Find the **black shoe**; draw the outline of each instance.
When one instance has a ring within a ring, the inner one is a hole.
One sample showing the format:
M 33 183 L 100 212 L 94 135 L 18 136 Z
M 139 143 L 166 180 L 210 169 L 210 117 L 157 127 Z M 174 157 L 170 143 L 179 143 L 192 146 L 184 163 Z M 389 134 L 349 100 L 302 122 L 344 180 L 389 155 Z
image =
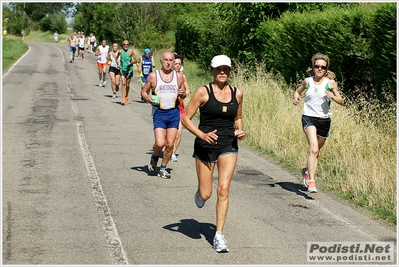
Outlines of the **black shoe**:
M 72 63 L 72 60 L 70 60 L 70 63 Z
M 117 84 L 116 86 L 116 92 L 120 91 L 119 90 L 119 86 Z

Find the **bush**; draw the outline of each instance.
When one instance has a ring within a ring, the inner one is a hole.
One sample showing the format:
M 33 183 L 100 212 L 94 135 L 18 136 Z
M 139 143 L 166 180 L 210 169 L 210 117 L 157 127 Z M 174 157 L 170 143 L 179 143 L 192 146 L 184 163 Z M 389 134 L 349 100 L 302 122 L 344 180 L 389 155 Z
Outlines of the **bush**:
M 203 13 L 202 16 L 193 17 L 188 15 L 186 16 L 181 16 L 177 21 L 175 40 L 175 50 L 189 60 L 196 61 L 200 68 L 207 69 L 213 56 L 220 54 L 228 54 L 228 46 L 224 37 L 225 21 L 219 19 L 216 12 L 211 12 Z M 209 28 L 209 25 L 208 21 L 212 21 L 213 28 Z
M 39 22 L 39 26 L 41 31 L 50 31 L 51 27 L 51 19 L 50 17 L 46 17 L 44 18 Z
M 375 74 L 374 80 L 377 91 L 377 95 L 381 98 L 382 90 L 385 86 L 391 95 L 396 99 L 396 84 L 397 64 L 396 60 L 397 56 L 397 31 L 396 8 L 396 3 L 387 3 L 383 5 L 378 5 L 371 28 L 371 47 L 374 51 L 374 55 L 371 60 L 371 64 Z
M 25 16 L 21 16 L 20 18 L 11 18 L 7 24 L 7 27 L 6 27 L 8 34 L 16 35 L 20 36 L 23 29 L 25 29 L 25 35 L 28 35 L 30 32 L 30 27 L 26 27 L 25 25 L 30 25 L 30 23 L 29 19 Z
M 196 60 L 200 52 L 199 45 L 201 42 L 202 37 L 202 33 L 204 29 L 204 25 L 200 19 L 188 15 L 186 16 L 182 16 L 177 19 L 176 25 L 175 46 L 175 50 L 177 51 L 187 59 L 190 60 Z
M 60 34 L 66 33 L 67 29 L 67 24 L 66 20 L 65 15 L 61 14 L 59 15 L 54 15 L 54 17 L 51 21 L 51 32 L 59 31 L 57 32 Z
M 157 30 L 153 25 L 146 27 L 146 30 L 140 31 L 139 30 L 136 38 L 135 39 L 136 44 L 137 42 L 137 47 L 145 48 L 147 47 L 151 49 L 151 50 L 158 49 L 169 48 L 173 46 L 173 38 L 169 36 L 164 33 L 157 31 Z
M 366 92 L 371 95 L 375 94 L 375 71 L 377 61 L 373 60 L 375 51 L 379 51 L 372 43 L 372 30 L 377 18 L 385 22 L 379 22 L 378 30 L 390 34 L 391 39 L 395 33 L 395 39 L 384 47 L 386 57 L 378 64 L 385 67 L 387 60 L 396 66 L 396 48 L 393 48 L 396 38 L 396 16 L 386 15 L 383 19 L 377 11 L 383 12 L 383 6 L 388 4 L 383 3 L 372 5 L 361 5 L 355 8 L 347 9 L 332 8 L 322 12 L 301 14 L 297 13 L 286 13 L 278 21 L 268 21 L 261 23 L 257 33 L 262 48 L 257 58 L 264 58 L 269 71 L 273 70 L 282 74 L 288 83 L 297 81 L 297 77 L 302 78 L 306 75 L 305 71 L 311 64 L 310 60 L 313 55 L 319 52 L 329 55 L 331 60 L 331 70 L 336 73 L 338 82 L 342 82 L 341 87 L 346 94 L 355 90 Z M 388 14 L 396 14 L 395 8 L 391 8 L 395 11 Z M 396 87 L 393 92 L 396 94 Z M 386 23 L 385 20 L 391 21 Z
M 56 31 L 60 34 L 66 33 L 67 29 L 67 23 L 65 17 L 65 15 L 61 14 L 52 14 L 42 19 L 39 23 L 40 30 L 45 31 L 55 32 Z

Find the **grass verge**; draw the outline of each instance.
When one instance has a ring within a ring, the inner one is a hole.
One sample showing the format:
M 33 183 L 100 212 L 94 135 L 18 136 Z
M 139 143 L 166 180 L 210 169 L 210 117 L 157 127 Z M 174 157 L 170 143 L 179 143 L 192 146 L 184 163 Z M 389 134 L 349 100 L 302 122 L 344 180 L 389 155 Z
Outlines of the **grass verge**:
M 28 51 L 29 47 L 27 44 L 23 43 L 20 37 L 8 36 L 3 36 L 2 41 L 2 49 L 3 53 L 2 58 L 2 70 L 3 74 L 27 51 Z

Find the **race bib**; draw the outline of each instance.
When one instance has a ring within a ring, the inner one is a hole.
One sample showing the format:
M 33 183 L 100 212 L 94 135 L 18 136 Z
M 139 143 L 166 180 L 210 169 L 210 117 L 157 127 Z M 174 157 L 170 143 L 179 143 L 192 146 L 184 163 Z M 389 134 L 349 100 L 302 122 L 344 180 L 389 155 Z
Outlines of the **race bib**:
M 148 66 L 143 66 L 143 73 L 144 75 L 148 75 L 150 73 L 150 69 L 152 69 Z

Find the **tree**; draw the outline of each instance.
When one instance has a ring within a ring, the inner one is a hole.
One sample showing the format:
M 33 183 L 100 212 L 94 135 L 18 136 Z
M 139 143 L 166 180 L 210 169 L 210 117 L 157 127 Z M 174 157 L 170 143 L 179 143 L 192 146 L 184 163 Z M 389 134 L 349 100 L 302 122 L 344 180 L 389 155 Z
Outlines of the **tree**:
M 48 2 L 44 3 L 28 2 L 24 3 L 20 2 L 11 2 L 8 4 L 4 4 L 3 7 L 3 17 L 6 11 L 9 22 L 7 25 L 7 31 L 12 34 L 19 34 L 23 30 L 25 30 L 25 34 L 29 34 L 30 31 L 38 27 L 41 20 L 51 15 L 59 16 L 56 20 L 52 19 L 53 23 L 58 24 L 57 28 L 61 26 L 62 22 L 61 20 L 64 19 L 66 15 L 70 15 L 75 4 L 71 2 Z M 61 27 L 60 30 L 61 32 L 63 27 Z
M 9 3 L 10 9 L 14 11 L 21 10 L 33 21 L 38 22 L 43 18 L 51 14 L 63 14 L 67 16 L 71 14 L 74 3 L 72 2 L 45 2 L 47 3 L 28 2 L 24 3 L 20 2 L 14 3 Z
M 158 47 L 162 45 L 162 40 L 165 32 L 171 28 L 170 15 L 173 5 L 169 3 L 137 3 L 131 2 L 129 3 L 120 2 L 116 3 L 80 3 L 76 5 L 76 11 L 74 23 L 75 30 L 82 30 L 89 33 L 94 33 L 98 38 L 107 40 L 111 42 L 121 43 L 126 38 L 132 45 L 138 47 L 142 47 L 150 42 L 152 48 Z
M 60 34 L 65 33 L 67 30 L 67 23 L 64 14 L 58 14 L 60 15 L 54 14 L 52 14 L 42 19 L 39 24 L 42 31 L 49 31 L 53 32 L 57 31 Z

